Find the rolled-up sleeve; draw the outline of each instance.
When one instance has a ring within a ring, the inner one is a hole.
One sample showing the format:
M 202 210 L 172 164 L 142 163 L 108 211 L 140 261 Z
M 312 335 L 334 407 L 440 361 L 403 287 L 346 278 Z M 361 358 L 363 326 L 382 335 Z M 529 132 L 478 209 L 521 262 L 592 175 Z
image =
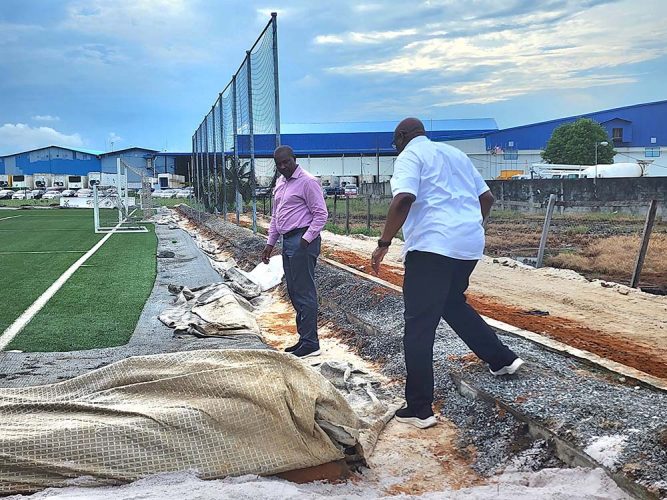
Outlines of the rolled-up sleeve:
M 421 163 L 417 155 L 413 151 L 405 150 L 397 158 L 394 165 L 394 172 L 390 182 L 393 197 L 401 193 L 406 193 L 411 194 L 417 197 L 419 193 L 419 188 L 421 173 Z
M 326 224 L 328 217 L 328 213 L 322 190 L 317 179 L 312 179 L 307 182 L 304 191 L 304 198 L 307 206 L 311 213 L 313 219 L 303 237 L 309 243 L 316 239 Z

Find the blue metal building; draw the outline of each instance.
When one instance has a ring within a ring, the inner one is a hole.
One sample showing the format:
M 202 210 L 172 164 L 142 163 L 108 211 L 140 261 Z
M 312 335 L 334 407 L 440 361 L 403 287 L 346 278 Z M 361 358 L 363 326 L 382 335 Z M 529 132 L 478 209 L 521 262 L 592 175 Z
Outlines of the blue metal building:
M 499 130 L 486 135 L 487 150 L 499 146 L 504 149 L 512 148 L 523 150 L 543 150 L 555 128 L 565 123 L 572 122 L 582 118 L 589 118 L 601 124 L 606 130 L 615 147 L 629 148 L 644 147 L 655 147 L 660 144 L 667 145 L 667 100 L 622 107 L 547 121 L 528 125 Z
M 50 146 L 15 154 L 0 157 L 0 174 L 12 175 L 57 174 L 86 175 L 92 171 L 100 171 L 100 156 L 103 152 L 85 149 Z

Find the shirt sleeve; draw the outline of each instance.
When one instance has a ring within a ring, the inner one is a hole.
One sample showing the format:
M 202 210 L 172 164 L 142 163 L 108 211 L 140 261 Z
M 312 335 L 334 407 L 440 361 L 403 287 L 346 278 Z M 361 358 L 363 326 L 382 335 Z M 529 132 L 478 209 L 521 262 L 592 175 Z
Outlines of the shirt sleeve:
M 272 214 L 268 233 L 268 237 L 267 244 L 274 247 L 279 237 L 279 234 L 277 228 L 276 219 L 275 214 L 276 216 L 276 207 L 277 203 L 275 201 L 275 188 L 273 194 Z
M 490 189 L 477 169 L 476 169 L 469 158 L 468 161 L 472 170 L 475 187 L 478 196 L 480 196 L 484 193 L 490 190 Z
M 312 179 L 307 184 L 304 190 L 304 197 L 306 204 L 312 215 L 313 219 L 309 226 L 308 230 L 304 233 L 303 238 L 310 243 L 317 237 L 324 227 L 328 219 L 328 213 L 322 190 L 317 179 Z
M 394 166 L 394 172 L 390 182 L 393 197 L 400 193 L 407 193 L 418 197 L 421 172 L 421 162 L 416 154 L 411 151 L 403 151 L 396 160 Z

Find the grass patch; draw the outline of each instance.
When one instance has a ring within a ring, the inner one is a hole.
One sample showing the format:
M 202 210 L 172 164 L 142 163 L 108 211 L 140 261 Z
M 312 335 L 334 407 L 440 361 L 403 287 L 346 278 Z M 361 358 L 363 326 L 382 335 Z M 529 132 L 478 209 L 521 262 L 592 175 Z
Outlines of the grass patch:
M 150 233 L 114 234 L 70 279 L 6 348 L 27 351 L 65 351 L 122 345 L 130 338 L 144 304 L 152 289 L 156 272 L 155 256 L 157 243 L 153 228 L 149 226 Z M 72 264 L 105 235 L 93 234 L 92 211 L 84 209 L 6 212 L 20 217 L 0 221 L 0 253 L 0 270 L 4 279 L 4 285 L 0 290 L 0 332 L 4 330 Z M 61 253 L 19 253 L 36 251 Z M 73 250 L 78 253 L 62 253 Z
M 615 276 L 631 276 L 640 245 L 640 236 L 619 235 L 593 241 L 581 253 L 560 253 L 547 259 L 546 263 L 550 266 L 571 269 L 582 272 L 605 274 Z M 664 256 L 667 251 L 667 234 L 653 234 L 650 241 L 642 272 L 643 275 L 667 275 L 667 265 L 664 260 Z
M 3 280 L 3 285 L 0 289 L 0 334 L 70 266 L 103 237 L 93 233 L 92 222 L 92 215 L 89 210 L 52 210 L 46 211 L 2 211 L 0 217 L 12 216 L 13 218 L 0 221 L 0 274 Z M 37 251 L 42 252 L 63 252 L 61 253 L 24 253 Z M 62 251 L 77 251 L 81 253 L 66 253 Z

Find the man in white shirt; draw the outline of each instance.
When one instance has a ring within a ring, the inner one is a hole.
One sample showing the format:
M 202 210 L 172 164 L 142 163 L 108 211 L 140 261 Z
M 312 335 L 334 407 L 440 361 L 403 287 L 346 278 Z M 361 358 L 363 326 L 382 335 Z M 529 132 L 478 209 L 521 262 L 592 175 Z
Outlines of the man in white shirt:
M 405 269 L 403 289 L 405 312 L 404 348 L 406 368 L 406 407 L 396 412 L 396 420 L 422 428 L 431 427 L 437 423 L 432 411 L 433 395 L 433 347 L 436 329 L 442 317 L 476 355 L 488 364 L 492 375 L 510 375 L 518 370 L 524 362 L 500 341 L 495 333 L 466 301 L 465 292 L 477 261 L 482 258 L 485 242 L 483 223 L 489 215 L 494 199 L 488 187 L 467 156 L 456 148 L 428 139 L 422 122 L 415 118 L 406 118 L 395 128 L 393 145 L 399 153 L 395 163 L 391 183 L 393 198 L 382 235 L 371 259 L 372 268 L 377 272 L 393 238 L 403 226 Z

